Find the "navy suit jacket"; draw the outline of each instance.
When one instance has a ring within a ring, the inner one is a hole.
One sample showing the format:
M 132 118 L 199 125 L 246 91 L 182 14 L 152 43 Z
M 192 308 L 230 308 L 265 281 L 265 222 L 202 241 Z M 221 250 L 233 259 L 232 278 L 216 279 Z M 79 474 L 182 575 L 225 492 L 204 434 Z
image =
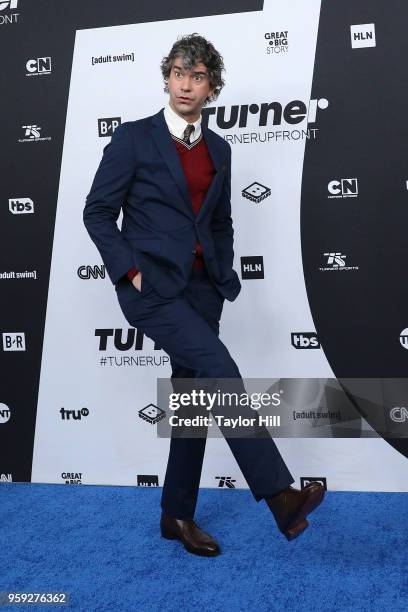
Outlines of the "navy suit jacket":
M 241 291 L 241 283 L 233 265 L 233 228 L 231 216 L 231 146 L 220 136 L 202 124 L 202 133 L 215 167 L 215 172 L 198 215 L 194 213 L 186 179 L 176 147 L 165 120 L 162 108 L 158 113 L 135 121 L 126 122 L 117 127 L 110 141 L 103 149 L 103 156 L 86 199 L 83 218 L 86 229 L 99 251 L 112 283 L 116 284 L 131 267 L 137 267 L 162 297 L 173 297 L 179 294 L 187 284 L 193 261 L 196 241 L 200 242 L 208 272 L 220 293 L 231 302 Z M 122 207 L 123 217 L 121 231 L 116 224 Z

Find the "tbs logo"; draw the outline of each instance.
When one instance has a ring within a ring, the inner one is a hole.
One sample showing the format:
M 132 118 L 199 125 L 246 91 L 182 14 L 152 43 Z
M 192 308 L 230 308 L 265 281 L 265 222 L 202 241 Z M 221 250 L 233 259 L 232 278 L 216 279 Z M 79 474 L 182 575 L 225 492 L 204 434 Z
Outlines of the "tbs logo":
M 115 130 L 121 123 L 121 117 L 116 117 L 114 118 L 104 118 L 98 119 L 98 131 L 99 137 L 108 137 L 112 136 Z
M 34 213 L 34 205 L 33 201 L 29 198 L 10 198 L 9 201 L 9 211 L 13 214 L 21 214 Z
M 299 349 L 320 349 L 320 344 L 317 338 L 316 333 L 312 332 L 295 332 L 291 334 L 291 343 L 294 348 Z

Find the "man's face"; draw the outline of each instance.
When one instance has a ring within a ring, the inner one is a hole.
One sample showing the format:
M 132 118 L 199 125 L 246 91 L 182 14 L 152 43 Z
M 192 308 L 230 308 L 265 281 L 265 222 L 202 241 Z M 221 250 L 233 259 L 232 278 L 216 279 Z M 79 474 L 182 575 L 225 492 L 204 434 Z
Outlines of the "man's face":
M 187 122 L 193 122 L 199 118 L 203 105 L 207 97 L 213 93 L 214 88 L 210 88 L 209 79 L 206 66 L 200 62 L 195 65 L 191 70 L 185 69 L 181 58 L 175 58 L 168 80 L 168 86 L 170 98 L 169 103 L 173 110 L 183 117 Z

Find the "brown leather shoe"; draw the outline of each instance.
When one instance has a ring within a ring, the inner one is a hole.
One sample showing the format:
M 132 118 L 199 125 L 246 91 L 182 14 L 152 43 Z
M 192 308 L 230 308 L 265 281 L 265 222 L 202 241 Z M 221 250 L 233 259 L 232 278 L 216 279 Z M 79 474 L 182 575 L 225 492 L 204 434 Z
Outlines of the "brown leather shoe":
M 202 556 L 215 556 L 221 553 L 219 545 L 210 535 L 200 529 L 192 519 L 185 520 L 169 517 L 163 511 L 160 522 L 161 534 L 163 538 L 170 539 L 179 539 L 187 550 L 194 554 Z
M 279 493 L 269 497 L 264 497 L 267 503 L 274 516 L 279 529 L 289 541 L 299 536 L 309 525 L 305 517 L 318 507 L 323 500 L 325 493 L 324 487 L 320 483 L 313 481 L 306 486 L 302 491 L 290 486 Z

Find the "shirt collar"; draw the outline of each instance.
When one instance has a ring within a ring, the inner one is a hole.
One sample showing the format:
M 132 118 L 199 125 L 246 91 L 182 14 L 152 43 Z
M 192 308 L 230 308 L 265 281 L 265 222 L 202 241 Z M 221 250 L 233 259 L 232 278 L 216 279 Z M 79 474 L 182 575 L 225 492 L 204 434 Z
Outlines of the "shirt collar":
M 164 117 L 168 126 L 170 133 L 179 138 L 182 139 L 184 131 L 189 122 L 184 119 L 179 115 L 170 107 L 168 102 L 164 109 Z M 200 137 L 201 131 L 201 125 L 202 117 L 200 113 L 200 117 L 196 121 L 191 124 L 194 125 L 195 129 L 190 136 L 190 142 L 194 142 L 198 138 Z

